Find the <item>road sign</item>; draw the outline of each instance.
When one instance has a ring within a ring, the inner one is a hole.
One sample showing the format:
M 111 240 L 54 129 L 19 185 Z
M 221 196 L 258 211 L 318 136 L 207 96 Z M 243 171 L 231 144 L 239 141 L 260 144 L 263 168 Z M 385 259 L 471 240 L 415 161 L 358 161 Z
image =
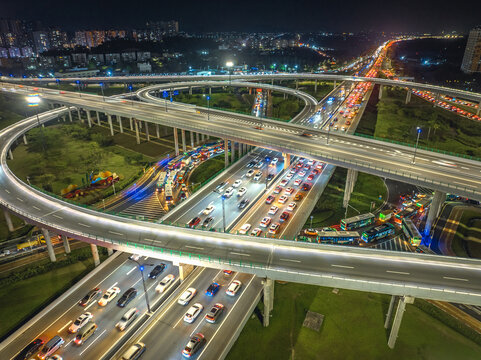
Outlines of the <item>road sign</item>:
M 165 98 L 169 96 L 168 93 L 168 91 L 163 91 L 162 96 Z
M 179 95 L 179 91 L 178 90 L 174 90 L 173 95 L 176 96 L 174 95 Z

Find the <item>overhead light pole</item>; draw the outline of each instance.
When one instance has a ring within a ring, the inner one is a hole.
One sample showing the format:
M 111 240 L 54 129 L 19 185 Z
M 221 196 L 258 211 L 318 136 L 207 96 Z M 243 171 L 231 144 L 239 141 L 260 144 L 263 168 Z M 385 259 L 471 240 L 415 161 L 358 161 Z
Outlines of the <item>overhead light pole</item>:
M 145 282 L 144 273 L 144 264 L 140 264 L 137 260 L 131 259 L 129 259 L 135 262 L 138 266 L 139 271 L 140 270 L 142 282 L 143 284 L 144 292 L 147 308 L 149 314 L 152 313 L 149 302 L 147 290 Z M 148 264 L 149 266 L 153 266 L 153 264 Z
M 417 137 L 415 149 L 413 157 L 412 163 L 415 164 L 416 155 L 419 141 L 420 135 L 422 131 L 423 130 L 419 127 L 416 128 L 417 132 Z
M 105 98 L 104 93 L 103 84 L 102 82 L 99 84 L 100 86 L 103 100 L 103 102 L 105 102 Z
M 234 64 L 232 61 L 227 61 L 226 64 L 227 69 L 228 67 L 229 73 L 229 85 L 231 85 L 231 70 Z
M 76 80 L 77 86 L 78 87 L 79 97 L 81 97 L 80 85 L 80 81 L 78 80 Z

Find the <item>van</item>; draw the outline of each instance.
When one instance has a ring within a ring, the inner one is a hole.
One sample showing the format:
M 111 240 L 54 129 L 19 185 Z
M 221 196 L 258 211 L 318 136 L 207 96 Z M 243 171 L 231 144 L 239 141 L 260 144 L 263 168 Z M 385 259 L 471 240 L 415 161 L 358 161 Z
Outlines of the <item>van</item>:
M 138 311 L 135 307 L 130 309 L 123 315 L 123 316 L 120 321 L 116 324 L 116 327 L 121 331 L 125 330 L 137 317 L 138 315 Z
M 80 330 L 76 336 L 74 341 L 77 345 L 81 345 L 83 343 L 94 334 L 98 326 L 94 323 L 90 322 L 85 325 L 83 329 Z
M 64 339 L 60 336 L 56 335 L 46 343 L 40 352 L 39 351 L 38 357 L 43 360 L 44 359 L 51 355 L 59 349 L 64 343 Z
M 131 346 L 122 356 L 122 360 L 135 360 L 139 359 L 142 354 L 143 354 L 145 350 L 145 346 L 143 343 L 139 342 Z

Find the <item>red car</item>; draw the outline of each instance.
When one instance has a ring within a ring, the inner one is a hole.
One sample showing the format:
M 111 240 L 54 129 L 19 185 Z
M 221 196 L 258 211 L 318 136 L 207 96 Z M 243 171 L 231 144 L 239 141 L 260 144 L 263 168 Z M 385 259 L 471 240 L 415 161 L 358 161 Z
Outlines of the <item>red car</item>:
M 200 222 L 201 221 L 200 217 L 194 217 L 187 225 L 191 228 L 195 228 L 195 226 L 197 226 Z
M 280 219 L 280 221 L 283 222 L 288 220 L 290 214 L 288 213 L 290 212 L 285 211 L 281 214 Z
M 301 188 L 302 191 L 307 191 L 311 189 L 312 184 L 308 183 L 304 183 Z
M 307 178 L 308 181 L 312 181 L 314 178 L 314 174 L 310 174 Z
M 270 204 L 274 201 L 275 197 L 273 195 L 269 195 L 266 199 L 266 204 Z

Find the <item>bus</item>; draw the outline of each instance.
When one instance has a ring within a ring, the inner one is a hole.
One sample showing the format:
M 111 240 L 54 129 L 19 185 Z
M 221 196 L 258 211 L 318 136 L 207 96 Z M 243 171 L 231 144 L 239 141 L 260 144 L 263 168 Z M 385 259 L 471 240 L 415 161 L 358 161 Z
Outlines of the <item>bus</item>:
M 375 216 L 371 213 L 365 213 L 367 214 L 362 214 L 357 216 L 345 219 L 342 219 L 341 222 L 340 226 L 342 230 L 347 231 L 359 228 L 370 225 L 371 224 L 375 221 Z
M 418 247 L 420 244 L 422 240 L 422 236 L 419 231 L 417 227 L 414 224 L 411 219 L 407 218 L 403 218 L 402 221 L 402 228 L 403 232 L 408 240 L 410 241 L 411 245 Z
M 405 218 L 409 218 L 413 216 L 417 213 L 417 207 L 409 207 L 396 214 L 394 220 L 394 221 L 399 224 L 402 224 L 402 220 Z
M 172 187 L 171 183 L 167 182 L 165 186 L 165 197 L 166 203 L 171 204 L 173 203 L 174 199 Z
M 347 244 L 352 243 L 360 238 L 359 232 L 355 231 L 334 231 L 318 231 L 318 234 L 316 238 L 319 243 L 326 243 L 343 244 Z
M 185 174 L 185 170 L 182 170 L 177 173 L 177 175 L 176 180 L 178 184 L 182 184 L 183 183 L 185 179 L 184 180 Z
M 161 172 L 159 175 L 156 185 L 156 192 L 161 192 L 166 180 L 167 175 L 166 172 Z
M 385 223 L 385 224 L 380 225 L 373 228 L 369 230 L 364 231 L 361 236 L 361 239 L 366 242 L 371 242 L 371 241 L 387 237 L 388 236 L 394 234 L 395 230 L 393 225 L 389 223 Z

